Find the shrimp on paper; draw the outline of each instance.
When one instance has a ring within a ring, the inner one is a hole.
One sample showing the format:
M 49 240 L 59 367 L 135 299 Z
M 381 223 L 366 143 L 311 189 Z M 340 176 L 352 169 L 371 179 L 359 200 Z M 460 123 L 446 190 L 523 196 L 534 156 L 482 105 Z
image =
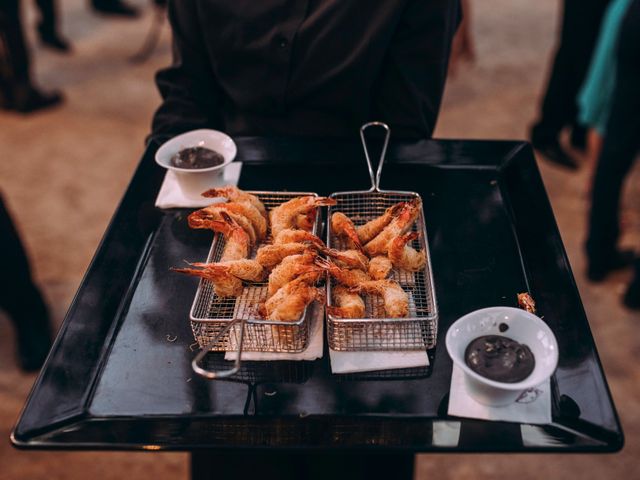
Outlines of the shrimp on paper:
M 227 270 L 213 267 L 212 269 L 206 264 L 199 264 L 204 268 L 173 268 L 170 270 L 206 279 L 212 282 L 214 286 L 214 291 L 217 296 L 222 297 L 236 297 L 242 294 L 243 288 L 242 280 L 232 274 Z
M 298 216 L 307 214 L 313 211 L 320 206 L 324 206 L 335 205 L 336 201 L 325 197 L 303 196 L 292 199 L 270 210 L 271 230 L 273 237 L 276 237 L 282 230 L 295 228 L 298 220 Z
M 321 252 L 335 260 L 338 265 L 367 271 L 369 267 L 369 260 L 364 254 L 357 250 L 345 250 L 341 251 L 334 249 L 322 249 Z
M 381 255 L 375 257 L 370 260 L 369 265 L 368 272 L 372 279 L 377 280 L 381 280 L 387 278 L 391 274 L 393 267 L 391 260 L 385 256 Z
M 335 278 L 338 283 L 348 286 L 356 286 L 363 282 L 366 282 L 371 280 L 368 274 L 361 270 L 357 269 L 353 269 L 343 268 L 330 261 L 324 259 L 318 258 L 315 263 L 319 266 L 327 270 L 332 277 Z
M 374 239 L 396 216 L 407 202 L 401 202 L 386 209 L 382 215 L 371 220 L 363 225 L 356 227 L 357 234 L 360 240 L 363 245 Z
M 398 236 L 389 243 L 388 252 L 388 257 L 395 267 L 401 269 L 416 272 L 424 269 L 426 262 L 426 255 L 425 250 L 417 251 L 408 244 L 419 236 L 417 232 L 412 232 L 405 235 Z
M 309 251 L 316 251 L 317 249 L 311 244 L 295 242 L 290 243 L 267 245 L 260 247 L 256 253 L 255 259 L 265 268 L 269 270 L 272 269 L 290 255 L 302 254 Z
M 409 313 L 409 304 L 408 295 L 401 287 L 398 283 L 392 280 L 384 279 L 386 280 L 377 280 L 361 282 L 360 284 L 350 289 L 350 291 L 358 293 L 366 293 L 381 296 L 383 300 L 386 314 L 389 318 L 400 318 L 407 317 Z
M 320 248 L 324 248 L 325 246 L 324 242 L 317 236 L 307 231 L 298 229 L 285 229 L 280 231 L 274 239 L 273 243 L 276 244 L 292 243 L 309 242 L 316 245 Z
M 222 197 L 227 199 L 232 202 L 249 202 L 257 209 L 266 220 L 268 219 L 267 211 L 262 201 L 256 196 L 244 191 L 233 185 L 228 185 L 223 187 L 210 189 L 201 194 L 203 197 L 210 198 Z
M 350 291 L 349 288 L 341 285 L 338 285 L 332 288 L 332 294 L 335 305 L 326 307 L 329 314 L 335 317 L 342 318 L 364 318 L 365 314 L 365 304 L 361 296 L 356 293 Z
M 351 219 L 341 212 L 334 212 L 330 218 L 332 232 L 338 236 L 346 240 L 350 249 L 356 248 L 354 249 L 362 250 L 362 244 L 360 240 L 355 227 Z
M 252 244 L 255 244 L 257 240 L 257 234 L 253 225 L 245 216 L 228 211 L 228 209 L 219 207 L 219 205 L 214 204 L 191 213 L 188 217 L 188 223 L 190 228 L 197 229 L 211 229 L 209 222 L 213 220 L 220 221 L 224 220 L 222 213 L 226 213 L 228 215 L 245 230 L 249 236 Z
M 273 296 L 281 287 L 302 275 L 309 273 L 318 273 L 322 274 L 325 271 L 313 263 L 317 257 L 316 252 L 308 251 L 302 254 L 292 255 L 284 258 L 280 264 L 275 267 L 269 275 L 268 279 L 267 298 Z
M 370 257 L 387 254 L 389 242 L 393 239 L 405 233 L 410 229 L 420 213 L 421 203 L 418 199 L 405 203 L 395 217 L 374 239 L 367 243 L 364 247 L 365 251 Z
M 315 300 L 323 300 L 324 296 L 322 291 L 314 286 L 321 274 L 315 272 L 303 275 L 281 287 L 278 291 L 259 308 L 260 313 L 268 320 L 289 321 L 298 321 L 308 304 Z

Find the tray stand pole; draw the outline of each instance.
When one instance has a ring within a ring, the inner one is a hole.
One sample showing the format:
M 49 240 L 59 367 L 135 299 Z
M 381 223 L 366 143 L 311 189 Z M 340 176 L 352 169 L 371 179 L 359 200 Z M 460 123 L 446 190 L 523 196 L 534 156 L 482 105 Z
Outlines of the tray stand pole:
M 240 370 L 241 362 L 241 357 L 244 338 L 244 330 L 246 321 L 243 317 L 238 319 L 234 319 L 222 330 L 194 357 L 191 364 L 193 371 L 199 375 L 208 379 L 217 379 L 226 378 L 234 375 Z M 225 370 L 211 371 L 200 366 L 200 363 L 210 350 L 218 341 L 218 339 L 227 333 L 238 321 L 240 324 L 240 340 L 238 341 L 237 354 L 233 368 Z

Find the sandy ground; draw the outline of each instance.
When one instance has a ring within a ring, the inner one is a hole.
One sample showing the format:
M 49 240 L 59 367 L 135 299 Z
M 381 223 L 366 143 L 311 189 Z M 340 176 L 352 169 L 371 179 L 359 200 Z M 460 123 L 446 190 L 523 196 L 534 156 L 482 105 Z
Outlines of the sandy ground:
M 63 29 L 75 46 L 74 54 L 61 57 L 41 48 L 33 38 L 34 72 L 40 85 L 64 90 L 67 100 L 64 107 L 30 116 L 0 113 L 0 187 L 16 219 L 32 260 L 34 273 L 50 305 L 55 323 L 59 326 L 143 149 L 143 140 L 159 98 L 153 83 L 154 72 L 169 61 L 170 44 L 167 26 L 151 59 L 139 66 L 127 60 L 141 46 L 152 20 L 151 10 L 139 21 L 107 20 L 91 13 L 85 0 L 63 1 Z M 590 479 L 640 477 L 638 440 L 640 436 L 640 390 L 635 360 L 640 352 L 640 341 L 635 328 L 640 316 L 621 307 L 619 301 L 630 272 L 617 273 L 601 284 L 591 284 L 585 279 L 583 250 L 590 170 L 587 164 L 577 174 L 539 163 L 625 431 L 628 446 L 617 455 L 418 455 L 416 479 L 490 479 L 498 474 L 530 479 L 545 477 Z M 478 54 L 475 63 L 462 65 L 448 85 L 436 136 L 443 138 L 524 139 L 536 112 L 552 51 L 558 17 L 558 1 L 473 0 L 473 33 Z M 14 450 L 6 440 L 0 443 L 0 479 L 94 479 L 141 478 L 172 479 L 188 477 L 188 455 L 100 452 L 27 452 Z M 21 373 L 15 365 L 13 331 L 9 320 L 0 314 L 0 437 L 7 439 L 35 377 Z M 623 204 L 625 229 L 622 244 L 631 247 L 640 245 L 640 207 L 638 203 L 638 167 L 629 180 Z M 34 18 L 31 2 L 25 2 L 27 23 L 32 26 Z M 18 162 L 3 161 L 14 156 Z

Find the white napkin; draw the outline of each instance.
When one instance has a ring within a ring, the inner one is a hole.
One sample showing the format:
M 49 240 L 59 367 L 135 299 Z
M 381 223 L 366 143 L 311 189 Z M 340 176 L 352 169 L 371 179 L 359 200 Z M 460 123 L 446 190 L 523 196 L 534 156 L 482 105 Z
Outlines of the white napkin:
M 159 208 L 198 208 L 207 206 L 217 202 L 222 202 L 226 199 L 206 198 L 199 195 L 195 196 L 186 195 L 179 186 L 178 181 L 173 171 L 168 170 L 166 174 L 156 199 L 155 206 Z M 242 167 L 242 162 L 232 162 L 225 167 L 222 175 L 211 184 L 210 188 L 221 187 L 227 185 L 237 185 Z
M 373 351 L 369 352 L 353 351 L 336 351 L 329 349 L 332 373 L 339 374 L 407 368 L 420 367 L 425 367 L 429 365 L 429 360 L 426 351 L 422 350 L 416 351 Z
M 312 323 L 310 327 L 310 336 L 307 348 L 303 351 L 298 353 L 282 353 L 260 352 L 242 351 L 241 360 L 250 361 L 268 361 L 289 360 L 300 361 L 305 360 L 310 361 L 323 357 L 323 339 L 324 311 L 322 306 L 315 303 L 309 308 L 313 308 L 313 312 L 310 320 Z M 225 360 L 232 361 L 236 359 L 237 355 L 236 351 L 229 351 L 225 353 Z
M 448 414 L 454 416 L 488 420 L 513 422 L 531 424 L 546 424 L 551 423 L 551 396 L 550 379 L 540 385 L 525 391 L 521 397 L 514 403 L 505 406 L 497 407 L 486 406 L 477 402 L 467 393 L 463 371 L 454 364 L 452 375 L 450 391 Z

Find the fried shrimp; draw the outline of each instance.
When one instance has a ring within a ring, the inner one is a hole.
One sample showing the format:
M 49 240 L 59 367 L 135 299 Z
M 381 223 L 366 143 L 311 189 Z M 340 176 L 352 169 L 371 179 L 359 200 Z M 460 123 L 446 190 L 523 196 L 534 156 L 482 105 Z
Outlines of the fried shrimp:
M 303 275 L 281 287 L 278 291 L 259 308 L 260 313 L 268 320 L 288 321 L 297 321 L 301 316 L 306 306 L 314 300 L 320 300 L 324 299 L 322 291 L 314 286 L 321 274 L 314 272 Z
M 390 274 L 393 268 L 391 260 L 385 256 L 381 255 L 375 257 L 370 260 L 369 265 L 368 272 L 372 279 L 379 280 L 387 278 Z
M 406 202 L 401 202 L 386 209 L 382 215 L 360 226 L 356 227 L 357 234 L 360 240 L 363 245 L 374 239 L 394 218 L 404 206 Z
M 257 233 L 251 222 L 245 217 L 246 216 L 231 212 L 224 208 L 220 208 L 220 204 L 215 204 L 191 213 L 188 217 L 188 223 L 191 229 L 211 229 L 209 223 L 212 220 L 220 221 L 224 220 L 222 213 L 226 213 L 227 214 L 242 227 L 249 236 L 252 244 L 255 244 L 257 240 Z
M 370 257 L 387 254 L 388 246 L 391 240 L 407 232 L 412 226 L 419 214 L 420 210 L 420 202 L 416 200 L 402 204 L 404 205 L 393 219 L 374 239 L 367 243 L 364 247 L 365 251 Z
M 271 230 L 274 239 L 282 230 L 295 228 L 299 220 L 299 216 L 309 214 L 318 207 L 323 206 L 334 205 L 336 201 L 325 197 L 303 196 L 292 199 L 270 210 Z
M 341 251 L 334 249 L 322 249 L 321 252 L 335 260 L 338 265 L 367 271 L 369 267 L 369 260 L 364 254 L 357 250 L 347 250 Z
M 260 282 L 265 279 L 266 273 L 263 267 L 257 261 L 249 259 L 243 259 L 237 260 L 213 263 L 190 263 L 191 266 L 228 273 L 242 280 L 254 282 Z
M 333 306 L 327 306 L 327 312 L 331 315 L 340 318 L 364 318 L 365 312 L 365 304 L 361 296 L 356 293 L 350 291 L 348 287 L 337 285 L 332 290 L 332 294 L 335 305 Z
M 280 264 L 275 267 L 269 275 L 268 280 L 267 298 L 271 297 L 283 286 L 301 275 L 312 273 L 322 273 L 325 271 L 313 263 L 317 257 L 315 253 L 310 250 L 302 254 L 292 255 L 284 258 Z
M 390 318 L 400 318 L 408 316 L 409 312 L 409 306 L 408 295 L 397 282 L 386 279 L 384 280 L 377 280 L 361 282 L 360 284 L 351 288 L 350 291 L 359 293 L 362 292 L 375 295 L 382 297 L 386 314 Z
M 221 212 L 223 221 L 211 220 L 207 222 L 207 228 L 224 235 L 226 241 L 220 261 L 222 262 L 227 261 L 245 259 L 249 257 L 251 243 L 250 238 L 246 231 L 225 212 Z
M 341 212 L 336 212 L 332 214 L 330 221 L 332 230 L 337 236 L 346 240 L 349 248 L 354 248 L 362 251 L 362 245 L 355 227 L 351 219 Z
M 410 242 L 418 237 L 418 233 L 412 232 L 405 235 L 402 235 L 395 238 L 389 243 L 388 250 L 388 254 L 389 258 L 395 267 L 406 270 L 415 272 L 424 269 L 426 262 L 426 255 L 424 251 L 417 251 L 409 245 Z
M 218 203 L 204 208 L 192 213 L 189 217 L 189 225 L 191 226 L 193 222 L 192 217 L 195 219 L 204 215 L 206 218 L 207 212 L 213 210 L 224 211 L 230 214 L 232 213 L 245 217 L 251 224 L 255 231 L 257 240 L 261 240 L 266 238 L 267 228 L 267 221 L 255 207 L 250 202 L 231 202 L 229 203 Z M 205 213 L 197 213 L 203 211 Z
M 228 271 L 220 268 L 211 268 L 206 264 L 191 264 L 195 266 L 203 266 L 203 268 L 173 268 L 170 270 L 189 275 L 203 278 L 211 281 L 214 285 L 214 291 L 217 296 L 222 297 L 236 297 L 242 294 L 243 286 L 242 281 L 237 277 L 233 275 Z
M 285 229 L 280 231 L 274 239 L 273 243 L 276 244 L 292 243 L 309 242 L 319 247 L 324 248 L 325 244 L 320 238 L 313 234 L 304 230 L 296 229 Z
M 294 242 L 292 243 L 277 244 L 271 245 L 266 245 L 258 249 L 256 255 L 256 259 L 265 269 L 272 269 L 277 265 L 285 258 L 291 255 L 301 254 L 310 251 L 317 251 L 312 244 Z
M 210 189 L 202 193 L 202 197 L 213 198 L 220 197 L 225 198 L 232 202 L 249 202 L 259 211 L 266 221 L 268 218 L 267 211 L 261 200 L 256 196 L 244 191 L 233 185 L 228 185 L 218 188 Z
M 315 262 L 315 264 L 327 270 L 332 277 L 335 278 L 338 283 L 349 286 L 355 286 L 361 284 L 359 283 L 370 281 L 371 279 L 368 274 L 361 270 L 357 269 L 353 269 L 343 268 L 330 261 L 319 258 Z

